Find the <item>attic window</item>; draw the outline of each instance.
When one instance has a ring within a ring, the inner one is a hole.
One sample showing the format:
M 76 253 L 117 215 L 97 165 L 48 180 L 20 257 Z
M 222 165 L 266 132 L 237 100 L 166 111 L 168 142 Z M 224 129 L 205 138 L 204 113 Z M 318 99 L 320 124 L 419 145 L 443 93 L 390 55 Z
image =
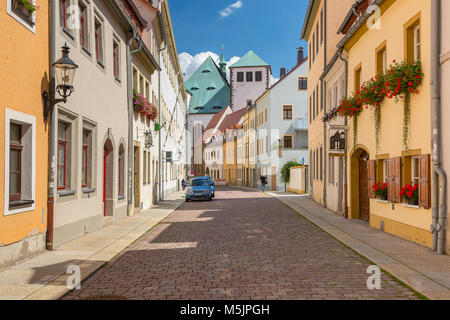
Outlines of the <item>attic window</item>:
M 211 71 L 207 69 L 206 69 L 201 72 L 203 73 L 210 73 Z
M 191 89 L 192 91 L 199 90 L 199 88 L 197 87 L 192 87 Z
M 222 108 L 221 106 L 215 106 L 211 109 L 217 109 L 215 110 L 219 109 L 223 109 Z
M 208 87 L 207 90 L 214 90 L 217 88 L 210 86 L 212 87 Z
M 204 108 L 200 106 L 193 108 L 196 110 L 203 110 Z

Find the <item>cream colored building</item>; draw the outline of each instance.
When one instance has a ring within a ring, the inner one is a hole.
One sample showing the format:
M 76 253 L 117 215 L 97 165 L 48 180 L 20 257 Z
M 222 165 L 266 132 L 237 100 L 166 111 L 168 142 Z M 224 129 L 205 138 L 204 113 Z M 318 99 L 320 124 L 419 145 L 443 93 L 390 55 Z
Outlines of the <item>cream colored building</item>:
M 339 44 L 348 54 L 348 70 L 349 74 L 348 95 L 355 93 L 364 83 L 377 75 L 389 74 L 389 69 L 395 62 L 405 62 L 411 65 L 420 60 L 424 77 L 417 93 L 411 95 L 409 131 L 405 142 L 403 133 L 405 112 L 403 99 L 398 101 L 392 98 L 385 97 L 380 106 L 380 130 L 376 131 L 373 107 L 365 108 L 359 115 L 348 122 L 348 188 L 349 218 L 367 220 L 372 227 L 395 235 L 428 247 L 432 247 L 432 234 L 429 229 L 432 224 L 432 190 L 430 153 L 432 153 L 431 142 L 431 92 L 429 83 L 431 78 L 430 37 L 426 36 L 431 34 L 431 6 L 429 1 L 413 0 L 376 0 L 373 4 L 379 8 L 380 18 L 376 25 L 377 10 L 373 14 L 362 1 L 360 16 L 349 14 L 340 29 L 346 35 Z M 409 184 L 418 184 L 418 203 L 407 203 L 400 195 L 401 188 Z M 371 186 L 378 182 L 388 184 L 388 199 L 376 198 Z
M 57 5 L 56 12 L 66 12 L 57 20 L 54 32 L 56 51 L 66 43 L 70 48 L 70 58 L 79 65 L 74 82 L 74 91 L 66 103 L 57 103 L 53 114 L 55 154 L 50 155 L 54 178 L 53 195 L 55 199 L 53 229 L 53 246 L 59 246 L 65 242 L 101 227 L 110 222 L 127 216 L 128 182 L 127 176 L 128 160 L 128 114 L 127 47 L 128 41 L 133 35 L 131 31 L 134 25 L 120 0 L 109 1 L 103 0 L 94 1 L 78 0 L 64 1 L 55 1 Z M 72 23 L 70 4 L 79 7 L 83 20 L 83 24 Z
M 308 77 L 308 84 L 309 122 L 308 131 L 309 169 L 310 185 L 309 189 L 313 199 L 322 205 L 326 203 L 326 185 L 325 183 L 327 174 L 326 169 L 326 157 L 327 143 L 325 139 L 325 128 L 321 118 L 323 117 L 325 108 L 325 90 L 323 82 L 319 79 L 325 68 L 329 63 L 333 57 L 336 51 L 336 46 L 342 36 L 337 34 L 338 27 L 355 1 L 351 0 L 330 1 L 320 0 L 310 0 L 304 22 L 301 34 L 301 39 L 308 41 L 308 56 L 309 60 Z
M 441 0 L 441 19 L 440 23 L 441 41 L 440 59 L 441 69 L 441 113 L 441 125 L 443 168 L 448 176 L 450 172 L 450 136 L 446 128 L 446 124 L 450 123 L 450 42 L 450 38 L 447 33 L 450 29 L 450 1 L 446 0 Z M 446 230 L 450 230 L 450 217 L 448 201 L 450 198 L 450 189 L 447 183 L 447 211 L 443 213 L 447 217 Z M 448 235 L 448 231 L 446 231 L 446 245 L 445 250 L 448 255 L 450 252 L 450 238 Z

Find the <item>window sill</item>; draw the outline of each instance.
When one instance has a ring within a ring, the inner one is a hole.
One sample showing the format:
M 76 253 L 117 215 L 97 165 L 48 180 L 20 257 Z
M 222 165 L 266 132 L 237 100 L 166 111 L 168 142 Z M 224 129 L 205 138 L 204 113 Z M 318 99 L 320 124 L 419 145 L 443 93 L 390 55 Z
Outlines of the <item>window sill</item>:
M 83 189 L 82 187 L 82 192 L 85 194 L 87 194 L 95 192 L 97 190 L 94 188 L 90 188 L 84 187 Z
M 75 38 L 71 33 L 70 31 L 65 28 L 63 28 L 63 32 L 67 35 L 73 40 L 75 40 Z
M 125 198 L 126 197 L 122 195 L 118 195 L 118 200 L 124 200 Z
M 82 47 L 83 51 L 91 57 L 92 55 L 88 49 L 83 46 Z
M 15 208 L 24 206 L 28 206 L 34 204 L 34 200 L 14 200 L 9 202 L 9 208 Z
M 97 64 L 102 68 L 105 69 L 105 67 L 103 63 L 102 62 L 97 60 Z
M 73 190 L 61 190 L 59 191 L 58 192 L 59 196 L 62 197 L 70 196 L 75 194 L 77 192 Z
M 115 76 L 115 80 L 119 83 L 121 83 L 121 82 L 120 78 L 116 77 Z
M 387 200 L 375 199 L 376 202 L 385 203 L 389 203 L 389 201 Z
M 401 205 L 404 207 L 411 208 L 420 209 L 420 206 L 418 205 L 411 205 L 404 203 Z

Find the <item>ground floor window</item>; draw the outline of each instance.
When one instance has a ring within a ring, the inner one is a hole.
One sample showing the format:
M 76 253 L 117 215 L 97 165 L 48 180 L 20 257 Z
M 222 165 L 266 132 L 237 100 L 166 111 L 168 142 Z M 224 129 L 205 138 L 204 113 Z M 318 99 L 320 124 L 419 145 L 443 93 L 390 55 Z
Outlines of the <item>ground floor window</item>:
M 19 112 L 8 109 L 6 109 L 5 116 L 5 179 L 5 215 L 34 210 L 35 190 L 35 166 L 36 138 L 35 117 Z

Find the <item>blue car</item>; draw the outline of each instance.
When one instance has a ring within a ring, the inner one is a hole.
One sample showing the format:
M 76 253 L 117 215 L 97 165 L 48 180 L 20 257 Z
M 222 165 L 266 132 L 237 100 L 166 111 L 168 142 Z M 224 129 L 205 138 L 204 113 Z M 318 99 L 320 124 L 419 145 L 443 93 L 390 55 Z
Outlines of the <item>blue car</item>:
M 214 199 L 215 195 L 215 185 L 213 180 L 208 176 L 205 178 L 208 178 L 211 184 L 212 192 L 212 196 Z
M 195 199 L 202 199 L 211 201 L 213 196 L 213 186 L 210 180 L 206 177 L 197 177 L 199 178 L 194 178 L 190 180 L 188 186 L 186 190 L 186 201 L 189 201 Z

